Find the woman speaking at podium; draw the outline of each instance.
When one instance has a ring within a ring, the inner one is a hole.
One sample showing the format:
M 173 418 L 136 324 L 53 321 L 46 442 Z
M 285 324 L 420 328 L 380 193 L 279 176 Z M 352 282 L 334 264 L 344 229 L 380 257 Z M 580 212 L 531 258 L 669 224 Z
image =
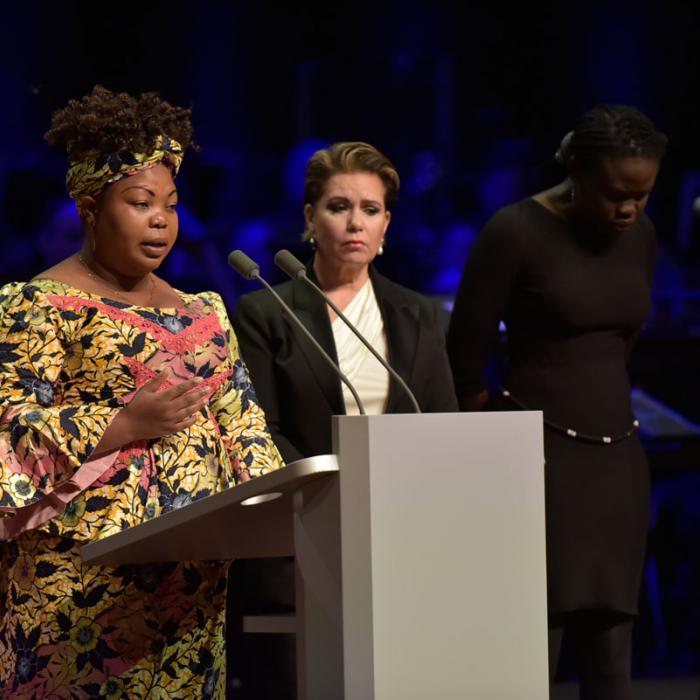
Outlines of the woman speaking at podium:
M 383 251 L 393 208 L 399 193 L 399 175 L 389 160 L 371 145 L 360 142 L 340 142 L 314 153 L 307 165 L 304 186 L 305 237 L 314 252 L 307 273 L 410 386 L 423 412 L 456 411 L 457 404 L 436 307 L 424 297 L 385 278 L 371 264 Z M 274 440 L 286 461 L 332 452 L 331 415 L 358 413 L 351 393 L 317 352 L 286 319 L 276 300 L 263 289 L 242 297 L 233 319 L 241 349 Z M 318 295 L 302 281 L 293 280 L 275 288 L 354 385 L 368 414 L 413 412 L 407 394 Z
M 555 674 L 562 636 L 570 637 L 578 657 L 582 699 L 627 700 L 630 696 L 631 622 L 636 614 L 646 539 L 649 503 L 649 469 L 635 430 L 626 362 L 635 339 L 649 311 L 652 274 L 656 248 L 655 230 L 644 210 L 653 187 L 667 140 L 642 113 L 630 107 L 602 105 L 586 113 L 561 145 L 557 158 L 569 174 L 559 185 L 500 210 L 487 224 L 468 258 L 448 332 L 448 348 L 462 409 L 475 411 L 487 404 L 502 410 L 542 410 L 545 424 L 545 479 L 551 676 Z M 508 366 L 500 392 L 489 398 L 483 371 L 487 358 L 496 345 L 500 320 L 505 322 L 508 338 Z
M 220 297 L 216 293 L 183 294 L 154 274 L 174 245 L 178 231 L 176 175 L 191 138 L 190 112 L 162 101 L 154 92 L 135 97 L 98 88 L 54 114 L 47 141 L 66 147 L 70 161 L 66 184 L 86 229 L 83 249 L 27 283 L 12 283 L 0 289 L 0 555 L 0 697 L 17 699 L 50 698 L 160 698 L 225 699 L 225 605 L 228 565 L 219 561 L 108 567 L 83 565 L 79 547 L 283 465 L 253 393 Z

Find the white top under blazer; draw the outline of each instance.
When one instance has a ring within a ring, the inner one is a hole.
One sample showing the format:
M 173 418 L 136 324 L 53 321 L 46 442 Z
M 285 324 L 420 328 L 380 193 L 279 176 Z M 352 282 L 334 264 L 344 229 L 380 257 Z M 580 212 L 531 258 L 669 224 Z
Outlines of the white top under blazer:
M 364 405 L 367 415 L 383 414 L 386 409 L 389 391 L 389 373 L 360 341 L 339 317 L 332 321 L 332 327 L 340 368 L 357 391 Z M 388 356 L 388 347 L 382 318 L 370 279 L 343 310 L 344 314 L 382 357 L 386 360 Z M 343 382 L 342 389 L 345 407 L 347 415 L 359 415 L 359 410 L 352 395 Z

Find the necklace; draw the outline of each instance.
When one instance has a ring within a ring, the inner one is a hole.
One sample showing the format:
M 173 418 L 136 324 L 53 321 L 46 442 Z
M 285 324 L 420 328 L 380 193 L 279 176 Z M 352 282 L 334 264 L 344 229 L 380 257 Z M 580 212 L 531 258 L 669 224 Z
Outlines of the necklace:
M 83 266 L 84 266 L 89 277 L 99 283 L 107 286 L 114 292 L 123 299 L 127 300 L 130 298 L 126 295 L 131 294 L 125 290 L 121 289 L 112 283 L 95 273 L 84 258 L 81 251 L 76 255 Z M 150 287 L 150 291 L 146 306 L 152 306 L 152 302 L 155 286 L 155 282 L 153 275 L 149 274 Z

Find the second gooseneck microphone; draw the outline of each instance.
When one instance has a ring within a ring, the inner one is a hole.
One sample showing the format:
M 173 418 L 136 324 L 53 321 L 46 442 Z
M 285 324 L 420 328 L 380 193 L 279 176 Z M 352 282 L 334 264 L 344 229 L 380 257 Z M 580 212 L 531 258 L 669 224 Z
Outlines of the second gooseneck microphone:
M 228 257 L 229 265 L 246 279 L 259 281 L 268 290 L 287 313 L 289 318 L 310 341 L 347 387 L 350 391 L 357 405 L 360 415 L 366 415 L 362 402 L 356 390 L 338 366 L 326 352 L 299 319 L 292 310 L 272 287 L 260 274 L 260 266 L 241 250 L 233 250 Z
M 275 264 L 291 278 L 295 280 L 301 280 L 313 289 L 333 310 L 364 345 L 405 391 L 416 413 L 422 413 L 414 395 L 404 380 L 386 361 L 347 318 L 333 301 L 326 295 L 324 291 L 307 276 L 305 266 L 288 250 L 284 249 L 279 251 L 274 257 Z

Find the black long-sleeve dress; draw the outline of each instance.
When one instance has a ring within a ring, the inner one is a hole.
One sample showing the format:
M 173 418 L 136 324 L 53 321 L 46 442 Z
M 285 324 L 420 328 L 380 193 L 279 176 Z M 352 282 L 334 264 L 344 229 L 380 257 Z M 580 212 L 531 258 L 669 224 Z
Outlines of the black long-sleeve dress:
M 507 325 L 508 359 L 502 382 L 513 398 L 496 396 L 491 407 L 517 411 L 517 405 L 543 411 L 545 422 L 545 468 L 548 594 L 550 613 L 589 609 L 605 609 L 636 614 L 645 547 L 649 504 L 649 475 L 647 461 L 634 431 L 626 359 L 650 308 L 651 279 L 656 250 L 655 228 L 645 214 L 626 232 L 617 236 L 603 235 L 583 226 L 575 226 L 530 198 L 503 208 L 488 222 L 471 252 L 453 310 L 448 337 L 448 349 L 458 396 L 474 395 L 486 387 L 484 365 L 495 347 L 500 319 Z M 581 435 L 613 438 L 610 442 L 582 440 Z M 547 425 L 548 421 L 578 434 L 574 437 Z

